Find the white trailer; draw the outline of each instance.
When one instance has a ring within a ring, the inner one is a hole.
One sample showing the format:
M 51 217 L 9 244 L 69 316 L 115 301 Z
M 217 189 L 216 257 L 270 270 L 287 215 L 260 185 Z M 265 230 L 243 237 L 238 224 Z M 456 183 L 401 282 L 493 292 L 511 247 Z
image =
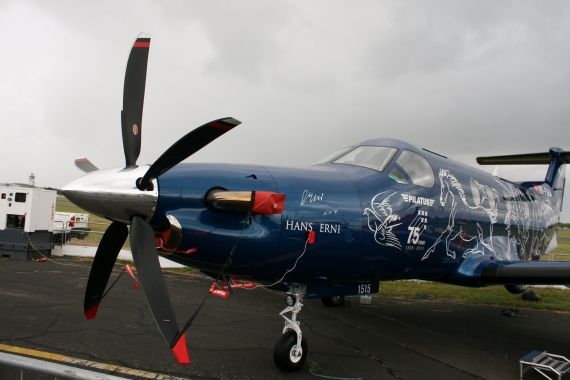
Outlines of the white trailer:
M 0 255 L 8 255 L 12 258 L 22 260 L 42 257 L 42 255 L 49 257 L 53 248 L 53 239 L 52 235 L 54 224 L 56 191 L 32 187 L 26 187 L 6 184 L 0 186 Z
M 73 238 L 83 240 L 87 237 L 90 230 L 88 226 L 89 222 L 89 214 L 82 213 L 60 212 L 56 212 L 55 211 L 53 233 L 55 243 L 60 243 L 64 238 L 66 242 Z

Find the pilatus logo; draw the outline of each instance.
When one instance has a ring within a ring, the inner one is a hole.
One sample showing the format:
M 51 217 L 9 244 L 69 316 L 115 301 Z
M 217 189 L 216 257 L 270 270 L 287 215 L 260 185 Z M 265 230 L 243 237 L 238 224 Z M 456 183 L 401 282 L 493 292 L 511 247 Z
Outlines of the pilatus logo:
M 133 128 L 133 133 L 134 135 L 138 135 L 138 126 L 135 124 L 133 124 L 132 130 Z
M 430 206 L 433 206 L 434 201 L 435 200 L 421 197 L 418 197 L 414 195 L 402 194 L 402 196 L 405 202 L 413 203 L 418 204 Z

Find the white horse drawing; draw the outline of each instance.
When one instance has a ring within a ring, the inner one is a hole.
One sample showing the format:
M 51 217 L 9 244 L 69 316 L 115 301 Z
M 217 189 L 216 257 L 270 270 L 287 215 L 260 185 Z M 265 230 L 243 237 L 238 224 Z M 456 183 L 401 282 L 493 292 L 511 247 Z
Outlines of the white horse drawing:
M 497 209 L 498 197 L 496 190 L 492 189 L 490 195 L 487 187 L 473 180 L 481 195 L 481 203 L 477 206 L 472 206 L 468 204 L 463 188 L 457 178 L 446 169 L 440 169 L 439 176 L 441 185 L 440 200 L 440 206 L 445 208 L 446 204 L 450 204 L 451 208 L 447 227 L 441 234 L 436 241 L 425 253 L 421 260 L 427 259 L 435 250 L 437 245 L 443 240 L 445 240 L 446 246 L 446 255 L 454 259 L 456 258 L 456 252 L 450 248 L 450 243 L 455 240 L 458 240 L 457 247 L 461 247 L 462 243 L 470 245 L 469 249 L 465 250 L 463 257 L 467 257 L 469 254 L 476 253 L 485 254 L 485 249 L 502 260 L 502 255 L 495 251 L 492 244 L 493 232 L 493 225 L 497 220 L 498 213 Z M 482 210 L 489 216 L 489 231 L 487 236 L 485 236 L 486 230 L 477 222 L 477 236 L 466 237 L 466 231 L 460 226 L 456 226 L 455 218 L 460 205 L 470 210 Z M 488 201 L 492 197 L 494 202 Z

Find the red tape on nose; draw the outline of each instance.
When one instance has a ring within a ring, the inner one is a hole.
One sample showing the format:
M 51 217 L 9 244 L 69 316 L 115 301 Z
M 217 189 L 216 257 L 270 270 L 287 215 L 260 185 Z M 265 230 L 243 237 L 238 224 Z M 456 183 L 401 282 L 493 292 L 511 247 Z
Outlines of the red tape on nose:
M 266 215 L 281 214 L 284 210 L 285 194 L 279 194 L 271 192 L 260 191 L 256 191 L 254 203 L 253 212 L 262 215 Z

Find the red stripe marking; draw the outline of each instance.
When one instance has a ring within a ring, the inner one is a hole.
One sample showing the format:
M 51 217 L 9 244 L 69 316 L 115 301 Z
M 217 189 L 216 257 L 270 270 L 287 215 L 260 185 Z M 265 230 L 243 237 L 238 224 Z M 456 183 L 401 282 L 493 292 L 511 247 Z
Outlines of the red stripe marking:
M 458 249 L 460 248 L 464 240 L 466 233 L 466 229 L 464 229 L 461 239 L 461 240 L 457 248 Z
M 150 42 L 135 42 L 133 46 L 135 48 L 149 48 L 150 46 Z
M 236 126 L 231 126 L 219 123 L 214 122 L 210 122 L 212 123 L 209 123 L 209 126 L 220 129 L 226 130 L 230 130 Z

